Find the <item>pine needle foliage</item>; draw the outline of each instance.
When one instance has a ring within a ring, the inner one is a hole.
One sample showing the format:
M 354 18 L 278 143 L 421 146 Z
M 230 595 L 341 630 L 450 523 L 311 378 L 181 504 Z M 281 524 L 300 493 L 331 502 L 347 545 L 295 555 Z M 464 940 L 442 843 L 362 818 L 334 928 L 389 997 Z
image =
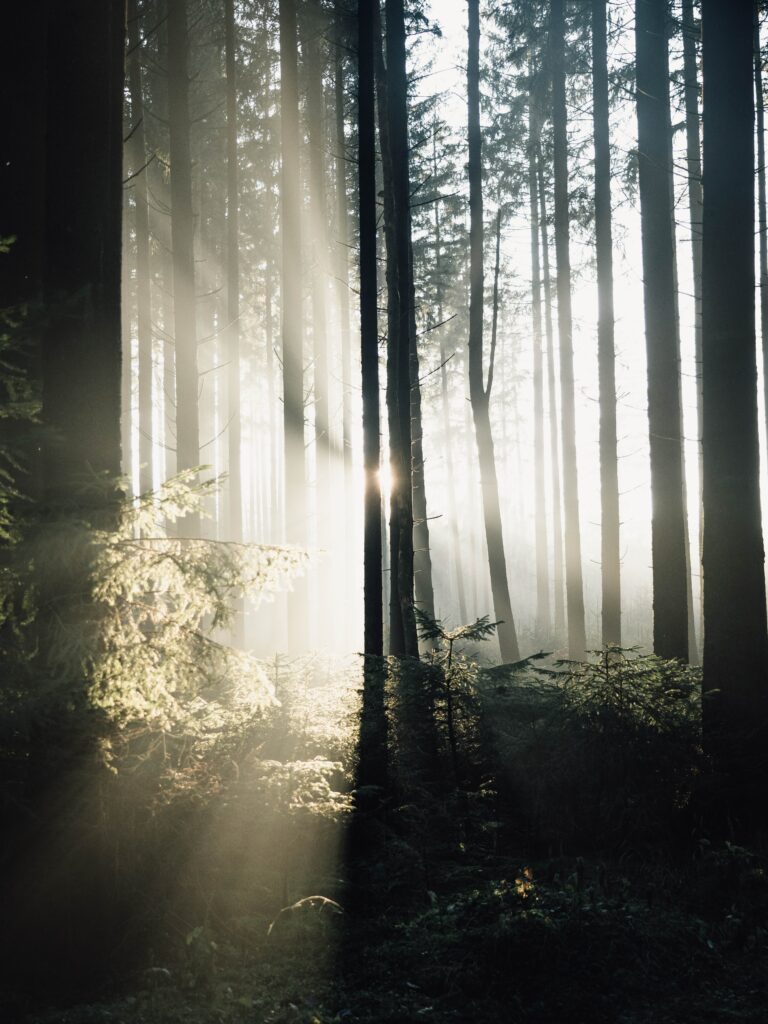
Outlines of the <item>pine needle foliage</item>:
M 475 644 L 490 639 L 494 634 L 498 623 L 491 621 L 488 615 L 449 630 L 438 620 L 432 618 L 421 609 L 416 609 L 420 639 L 432 641 L 432 702 L 437 723 L 444 738 L 450 761 L 450 770 L 455 786 L 460 786 L 468 780 L 478 741 L 477 727 L 478 711 L 476 696 L 478 665 L 476 660 L 456 651 L 457 645 L 463 643 Z
M 663 836 L 671 841 L 694 828 L 694 796 L 704 765 L 701 747 L 700 671 L 681 663 L 614 647 L 596 653 L 594 662 L 575 663 L 563 662 L 506 675 L 486 673 L 480 688 L 484 727 L 496 753 L 500 791 L 513 813 L 535 841 L 547 850 L 552 843 L 571 850 L 634 848 Z

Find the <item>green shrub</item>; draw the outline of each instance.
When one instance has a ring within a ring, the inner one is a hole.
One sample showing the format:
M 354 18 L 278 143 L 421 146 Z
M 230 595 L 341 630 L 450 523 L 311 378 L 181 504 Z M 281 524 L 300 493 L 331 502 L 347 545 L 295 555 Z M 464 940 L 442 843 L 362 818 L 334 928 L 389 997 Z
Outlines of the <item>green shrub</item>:
M 500 790 L 535 840 L 543 848 L 632 850 L 642 843 L 676 838 L 685 822 L 695 784 L 702 767 L 700 731 L 700 678 L 699 671 L 677 662 L 616 650 L 607 650 L 593 663 L 568 664 L 563 671 L 526 670 L 508 675 L 486 674 L 480 687 L 484 725 L 496 752 Z

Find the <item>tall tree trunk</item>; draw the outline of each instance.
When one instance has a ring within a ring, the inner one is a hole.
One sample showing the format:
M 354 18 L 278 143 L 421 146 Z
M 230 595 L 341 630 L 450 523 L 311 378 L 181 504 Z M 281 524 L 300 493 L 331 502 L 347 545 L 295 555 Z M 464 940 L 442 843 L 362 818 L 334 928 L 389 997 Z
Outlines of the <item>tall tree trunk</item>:
M 462 565 L 461 546 L 456 495 L 455 470 L 450 415 L 448 376 L 448 355 L 445 331 L 440 327 L 440 360 L 441 406 L 448 506 L 451 537 L 451 550 L 459 618 L 460 623 L 468 623 L 464 575 Z M 434 204 L 435 262 L 437 313 L 437 325 L 443 324 L 444 318 L 443 292 L 442 241 L 440 214 L 440 201 L 438 197 Z M 436 128 L 433 134 L 433 150 L 432 155 L 433 177 L 436 182 L 438 175 L 437 152 L 436 145 L 437 133 Z
M 228 445 L 228 521 L 227 536 L 231 541 L 242 542 L 243 536 L 241 453 L 242 419 L 240 377 L 240 279 L 239 256 L 239 195 L 236 32 L 234 0 L 225 0 L 225 58 L 226 80 L 227 148 L 226 257 L 226 294 L 227 298 L 225 343 L 227 368 Z M 243 647 L 245 640 L 244 601 L 238 599 L 234 611 L 233 635 L 236 645 Z
M 387 93 L 387 76 L 384 58 L 380 5 L 377 1 L 375 11 L 376 25 L 375 64 L 376 94 L 380 143 L 383 208 L 383 229 L 386 255 L 385 268 L 387 303 L 386 395 L 390 484 L 388 537 L 389 541 L 385 557 L 389 584 L 388 619 L 388 648 L 390 654 L 398 656 L 403 652 L 405 643 L 400 605 L 398 571 L 400 526 L 396 467 L 400 449 L 397 398 L 397 366 L 395 350 L 398 327 L 398 299 L 396 269 L 396 249 L 394 231 L 394 209 Z
M 704 87 L 704 162 L 702 298 L 704 409 L 704 559 L 705 585 L 704 714 L 705 740 L 728 784 L 721 810 L 737 819 L 750 818 L 763 826 L 768 744 L 768 640 L 760 498 L 754 293 L 754 100 L 752 66 L 753 30 L 752 3 L 742 0 L 725 5 L 715 0 L 702 0 L 702 20 Z
M 176 383 L 176 435 L 177 471 L 190 470 L 200 463 L 198 392 L 199 386 L 196 321 L 194 246 L 194 225 L 190 144 L 189 88 L 188 58 L 189 46 L 186 0 L 168 0 L 168 71 L 171 179 L 171 234 L 173 258 L 174 331 Z M 200 527 L 198 514 L 188 514 L 178 526 L 185 536 L 198 536 Z
M 540 139 L 536 141 L 536 156 L 544 295 L 544 316 L 547 347 L 547 384 L 549 411 L 549 439 L 552 491 L 554 616 L 553 627 L 555 643 L 561 643 L 565 631 L 564 572 L 561 488 L 561 464 L 560 455 L 557 380 L 552 309 L 552 278 L 550 264 L 547 219 L 546 193 Z
M 601 489 L 601 534 L 602 646 L 621 645 L 620 525 L 618 470 L 615 359 L 611 192 L 609 102 L 607 54 L 607 0 L 592 0 L 593 77 L 593 121 L 595 160 L 595 224 L 598 296 L 598 347 L 600 426 L 599 434 Z
M 166 480 L 176 474 L 176 440 L 175 436 L 176 406 L 175 347 L 173 343 L 173 302 L 172 298 L 173 264 L 172 254 L 163 247 L 160 254 L 160 313 L 162 322 L 163 376 L 163 402 L 164 408 L 163 441 L 164 446 L 163 473 Z M 170 529 L 170 524 L 166 524 L 166 528 Z
M 123 213 L 121 267 L 121 322 L 122 354 L 121 379 L 121 445 L 122 471 L 127 492 L 132 495 L 133 485 L 132 477 L 133 469 L 133 410 L 132 406 L 133 376 L 132 354 L 134 307 L 132 300 L 131 277 L 131 267 L 134 255 L 131 237 L 130 222 L 127 208 Z M 127 169 L 124 161 L 124 178 Z
M 701 301 L 702 215 L 701 140 L 699 110 L 699 91 L 697 61 L 697 43 L 699 32 L 694 19 L 693 0 L 682 0 L 682 27 L 684 62 L 684 92 L 686 127 L 686 157 L 688 173 L 689 213 L 691 236 L 694 301 L 694 326 L 697 406 L 698 464 L 698 489 L 699 525 L 697 571 L 701 575 L 703 532 L 702 495 L 703 477 L 703 386 L 701 370 Z M 689 659 L 693 665 L 699 663 L 695 631 L 695 623 L 687 514 L 686 515 L 686 552 L 688 556 L 689 630 Z M 685 505 L 687 511 L 688 504 L 686 496 Z M 703 601 L 703 587 L 700 595 Z
M 686 127 L 686 152 L 693 275 L 694 303 L 695 358 L 697 378 L 697 425 L 699 441 L 699 502 L 701 502 L 702 470 L 702 411 L 701 336 L 702 332 L 701 311 L 702 298 L 701 289 L 702 257 L 702 205 L 703 201 L 701 155 L 701 140 L 699 106 L 699 89 L 697 63 L 697 41 L 700 35 L 694 19 L 694 0 L 682 0 L 682 23 L 684 66 L 684 92 Z M 701 547 L 701 530 L 699 543 Z
M 768 206 L 766 198 L 765 106 L 763 89 L 762 58 L 759 25 L 759 5 L 755 3 L 754 30 L 754 78 L 756 113 L 757 143 L 758 220 L 759 240 L 759 268 L 760 328 L 762 348 L 764 414 L 768 423 Z
M 303 45 L 307 88 L 306 110 L 309 157 L 309 207 L 311 231 L 312 269 L 312 319 L 313 353 L 314 421 L 316 471 L 316 505 L 318 546 L 326 552 L 330 543 L 331 501 L 331 457 L 329 403 L 329 371 L 326 296 L 328 268 L 327 204 L 326 197 L 326 139 L 321 39 L 323 28 L 322 12 L 316 0 L 309 6 L 306 24 L 307 38 Z M 329 557 L 325 554 L 319 570 L 320 594 L 328 594 L 331 584 L 331 568 Z M 317 612 L 320 630 L 326 636 L 332 622 L 331 610 L 327 601 L 318 602 Z
M 342 531 L 344 580 L 354 579 L 354 568 L 358 563 L 356 517 L 353 513 L 358 499 L 354 489 L 352 425 L 352 353 L 350 323 L 349 243 L 349 217 L 347 187 L 347 161 L 345 123 L 345 44 L 347 37 L 345 26 L 346 17 L 340 0 L 335 0 L 336 34 L 337 51 L 334 64 L 335 151 L 336 231 L 336 287 L 341 354 L 342 413 L 341 435 L 344 481 L 344 496 L 343 515 L 339 524 Z M 353 638 L 347 626 L 343 634 L 344 643 L 350 642 Z M 351 600 L 349 590 L 343 599 Z
M 387 727 L 384 701 L 383 626 L 382 557 L 383 552 L 382 507 L 379 473 L 380 467 L 380 410 L 377 295 L 377 223 L 375 124 L 375 66 L 378 0 L 357 0 L 358 52 L 358 192 L 360 239 L 360 322 L 365 490 L 364 495 L 364 686 L 359 748 L 358 787 L 386 786 L 386 739 Z
M 413 505 L 414 585 L 416 605 L 432 619 L 435 617 L 434 592 L 433 588 L 423 447 L 422 411 L 417 329 L 415 311 L 415 294 L 413 270 L 413 253 L 409 227 L 409 253 L 410 263 L 409 336 L 410 413 L 411 423 L 411 470 Z M 434 641 L 421 641 L 425 650 L 434 649 Z
M 499 622 L 498 635 L 502 662 L 519 661 L 519 649 L 509 593 L 489 404 L 493 377 L 493 351 L 490 358 L 487 385 L 484 380 L 483 361 L 483 243 L 482 142 L 480 124 L 479 54 L 480 42 L 479 0 L 469 0 L 467 85 L 468 91 L 468 166 L 470 209 L 470 288 L 468 356 L 470 397 L 477 445 L 482 491 L 484 520 L 494 613 Z
M 531 242 L 533 354 L 534 455 L 535 471 L 535 535 L 537 592 L 536 615 L 536 639 L 539 643 L 549 640 L 551 627 L 548 546 L 547 533 L 545 467 L 544 381 L 543 376 L 541 274 L 540 262 L 538 188 L 536 168 L 536 143 L 538 136 L 537 112 L 532 94 L 529 106 L 528 172 L 529 178 L 529 205 Z
M 284 446 L 284 492 L 285 540 L 294 543 L 305 543 L 307 506 L 305 480 L 301 259 L 301 210 L 296 7 L 295 0 L 279 0 L 281 124 L 281 182 L 282 282 L 281 296 Z M 288 614 L 288 635 L 290 648 L 297 651 L 306 645 L 306 585 L 301 581 L 289 599 Z
M 557 267 L 558 328 L 560 347 L 560 364 L 563 489 L 565 520 L 565 563 L 568 641 L 569 656 L 574 660 L 585 657 L 586 639 L 580 534 L 573 356 L 571 295 L 569 194 L 565 54 L 565 23 L 564 0 L 553 0 L 551 10 L 550 44 L 552 71 L 554 149 L 553 153 L 555 240 Z
M 273 295 L 273 276 L 271 263 L 268 259 L 265 274 L 264 303 L 265 313 L 265 363 L 267 379 L 269 435 L 269 526 L 268 539 L 274 543 L 280 538 L 283 519 L 281 505 L 280 473 L 279 464 L 279 432 L 277 422 L 277 399 L 275 382 L 274 333 L 274 325 L 272 299 Z
M 411 325 L 409 305 L 411 296 L 410 227 L 407 119 L 407 88 L 404 13 L 402 0 L 386 0 L 386 72 L 379 79 L 379 118 L 384 179 L 385 235 L 387 248 L 388 334 L 387 397 L 390 440 L 391 483 L 390 546 L 390 653 L 396 656 L 419 657 L 414 604 L 413 504 L 411 467 L 410 354 Z M 384 72 L 383 61 L 378 59 L 379 72 Z
M 234 0 L 225 0 L 225 56 L 226 78 L 227 144 L 226 289 L 227 301 L 226 324 L 226 345 L 228 368 L 227 381 L 229 421 L 228 426 L 228 494 L 229 498 L 228 533 L 230 540 L 242 541 L 241 424 L 240 389 L 240 325 L 239 208 L 238 134 L 237 103 L 236 34 Z
M 100 513 L 104 501 L 81 488 L 86 473 L 120 475 L 120 395 L 121 367 L 120 250 L 121 244 L 124 5 L 116 0 L 79 0 L 73 4 L 49 6 L 47 75 L 45 232 L 44 275 L 48 318 L 42 337 L 42 417 L 51 434 L 44 453 L 45 483 L 50 503 L 75 502 L 89 515 L 90 510 Z
M 651 481 L 653 506 L 652 539 L 654 630 L 654 652 L 660 656 L 688 661 L 688 582 L 679 353 L 671 173 L 671 141 L 666 0 L 636 0 L 637 102 L 639 171 L 647 359 Z
M 352 426 L 352 403 L 349 280 L 349 235 L 346 169 L 346 143 L 344 119 L 344 42 L 343 15 L 340 0 L 335 0 L 338 51 L 334 67 L 335 148 L 336 218 L 337 246 L 337 296 L 341 342 L 342 410 L 342 437 L 345 497 L 345 510 L 353 508 Z M 370 70 L 373 75 L 373 63 Z
M 139 28 L 139 13 L 137 0 L 128 0 L 128 79 L 132 122 L 130 140 L 131 187 L 133 191 L 136 269 L 136 297 L 138 352 L 139 461 L 140 465 L 139 487 L 142 493 L 151 490 L 153 485 L 152 366 L 152 330 L 149 213 L 147 194 L 147 157 L 144 126 L 144 110 L 141 65 L 141 46 Z
M 383 653 L 381 490 L 379 480 L 380 460 L 380 427 L 377 289 L 375 109 L 374 87 L 375 33 L 374 0 L 358 0 L 358 171 L 360 242 L 360 313 L 365 491 L 364 506 L 364 654 L 380 657 Z

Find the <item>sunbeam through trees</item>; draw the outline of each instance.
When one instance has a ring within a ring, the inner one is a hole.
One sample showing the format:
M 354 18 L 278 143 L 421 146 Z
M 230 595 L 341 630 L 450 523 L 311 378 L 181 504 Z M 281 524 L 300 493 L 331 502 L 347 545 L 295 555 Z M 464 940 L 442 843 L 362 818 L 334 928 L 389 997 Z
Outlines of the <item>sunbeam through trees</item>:
M 413 1021 L 533 1024 L 764 1024 L 768 1002 L 768 627 L 764 546 L 768 437 L 768 217 L 765 187 L 765 0 L 40 0 L 6 0 L 0 146 L 0 1016 L 12 1024 L 402 1024 Z

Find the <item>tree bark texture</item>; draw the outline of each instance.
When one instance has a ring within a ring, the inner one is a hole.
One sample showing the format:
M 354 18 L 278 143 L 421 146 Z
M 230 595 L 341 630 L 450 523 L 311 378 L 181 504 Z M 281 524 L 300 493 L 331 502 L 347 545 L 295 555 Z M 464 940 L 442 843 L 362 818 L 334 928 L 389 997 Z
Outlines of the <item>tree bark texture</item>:
M 240 342 L 239 195 L 236 34 L 234 0 L 225 0 L 225 53 L 226 87 L 227 144 L 226 287 L 227 300 L 226 335 L 228 410 L 229 419 L 228 424 L 228 533 L 230 540 L 241 542 L 243 533 L 242 516 L 241 447 Z
M 498 633 L 501 658 L 506 664 L 520 659 L 519 649 L 509 593 L 503 537 L 499 494 L 490 417 L 490 388 L 485 385 L 483 366 L 483 315 L 484 297 L 483 250 L 482 143 L 480 123 L 480 82 L 479 65 L 480 31 L 479 0 L 469 0 L 467 85 L 468 89 L 468 133 L 470 220 L 470 290 L 468 350 L 470 395 L 478 454 L 482 493 L 484 522 L 494 613 L 499 622 Z M 492 365 L 489 371 L 489 385 L 492 381 Z
M 296 7 L 295 0 L 279 0 L 281 136 L 280 215 L 282 239 L 281 297 L 284 457 L 284 496 L 285 540 L 300 544 L 306 541 L 306 517 L 307 507 L 305 473 L 303 368 L 301 207 L 302 201 L 300 181 L 298 73 Z M 301 649 L 306 643 L 306 585 L 302 582 L 296 586 L 288 604 L 288 636 L 291 649 Z
M 686 155 L 689 202 L 689 219 L 691 234 L 695 319 L 694 323 L 697 382 L 697 423 L 699 435 L 699 477 L 701 490 L 702 383 L 701 370 L 701 300 L 702 220 L 702 185 L 701 140 L 699 104 L 699 85 L 697 63 L 697 41 L 701 37 L 694 18 L 694 0 L 682 0 L 682 27 L 684 62 L 684 91 L 686 135 Z
M 536 638 L 541 642 L 549 639 L 551 630 L 549 569 L 546 504 L 545 465 L 544 382 L 543 363 L 541 271 L 539 232 L 538 186 L 536 168 L 536 142 L 538 135 L 538 113 L 532 93 L 529 108 L 528 170 L 532 281 L 531 286 L 533 341 L 533 390 L 535 490 L 535 537 L 537 594 L 536 607 Z
M 551 8 L 550 47 L 551 56 L 554 148 L 553 154 L 555 241 L 557 264 L 556 283 L 560 353 L 561 423 L 565 533 L 565 564 L 568 647 L 570 659 L 583 659 L 586 651 L 586 639 L 580 532 L 572 331 L 568 159 L 565 54 L 565 21 L 564 0 L 553 0 Z
M 759 285 L 760 325 L 762 348 L 764 413 L 768 424 L 768 205 L 766 197 L 765 105 L 763 88 L 762 55 L 759 26 L 759 9 L 756 3 L 754 22 L 754 78 L 756 113 L 757 147 L 758 221 L 759 247 Z
M 42 418 L 51 433 L 44 459 L 45 486 L 50 500 L 88 504 L 81 487 L 91 473 L 120 475 L 121 283 L 122 141 L 123 117 L 122 103 L 125 8 L 118 0 L 79 0 L 67 5 L 50 5 L 48 27 L 44 281 L 48 320 L 42 338 Z
M 374 71 L 375 49 L 375 34 L 374 0 L 358 0 L 358 183 L 360 238 L 360 321 L 365 491 L 364 504 L 364 654 L 379 657 L 383 654 L 382 553 L 380 470 L 380 417 L 377 295 L 377 232 Z
M 384 700 L 383 638 L 382 549 L 380 470 L 380 418 L 377 296 L 377 222 L 375 126 L 375 41 L 377 0 L 358 0 L 358 44 L 357 48 L 358 98 L 358 189 L 360 240 L 360 321 L 365 491 L 364 498 L 364 685 L 359 750 L 358 785 L 385 787 L 386 783 L 386 720 Z
M 554 642 L 559 645 L 565 633 L 564 572 L 561 487 L 561 467 L 559 433 L 557 374 L 552 309 L 552 279 L 549 254 L 549 239 L 546 197 L 546 188 L 540 139 L 537 139 L 536 157 L 543 280 L 545 333 L 547 346 L 547 387 L 549 411 L 549 439 L 551 474 L 551 490 L 553 534 L 553 586 L 554 594 L 553 609 L 554 613 L 553 626 Z
M 414 589 L 416 605 L 431 618 L 435 619 L 435 608 L 431 558 L 423 444 L 422 412 L 416 308 L 413 255 L 409 222 L 410 292 L 409 307 L 409 365 L 410 387 L 411 443 L 411 472 L 413 503 Z M 434 648 L 433 641 L 421 641 L 425 651 Z
M 754 150 L 753 33 L 752 4 L 747 0 L 737 0 L 725 6 L 714 0 L 702 0 L 702 24 L 704 89 L 703 156 L 704 181 L 702 295 L 704 414 L 704 610 L 705 614 L 704 705 L 705 740 L 728 784 L 727 814 L 761 816 L 768 765 L 768 646 L 759 473 L 756 352 L 754 297 Z
M 636 0 L 637 108 L 646 344 L 648 375 L 648 405 L 652 502 L 652 554 L 654 626 L 654 652 L 662 657 L 688 659 L 688 630 L 687 567 L 678 325 L 672 200 L 667 7 L 665 0 Z
M 130 183 L 134 202 L 135 253 L 136 279 L 135 293 L 138 352 L 139 461 L 140 465 L 139 486 L 142 493 L 149 491 L 153 487 L 152 362 L 152 324 L 149 213 L 147 190 L 148 159 L 145 140 L 143 91 L 141 65 L 141 41 L 139 27 L 139 10 L 137 0 L 128 0 L 128 77 L 131 117 L 129 148 Z
M 188 470 L 198 466 L 200 461 L 198 396 L 199 388 L 196 318 L 194 247 L 195 226 L 192 199 L 192 178 L 190 144 L 189 85 L 188 55 L 189 43 L 186 0 L 168 0 L 168 71 L 171 179 L 171 238 L 173 257 L 174 330 L 176 398 L 176 437 L 177 471 Z M 180 532 L 188 536 L 199 535 L 199 516 L 189 513 L 179 525 Z
M 329 401 L 329 354 L 327 292 L 329 257 L 325 114 L 323 33 L 326 22 L 318 1 L 314 0 L 305 10 L 305 18 L 303 50 L 307 91 L 306 104 L 307 132 L 309 156 L 309 195 L 313 356 L 314 426 L 316 478 L 316 533 L 318 546 L 323 553 L 317 570 L 319 593 L 324 596 L 330 592 L 332 568 L 328 553 L 331 541 L 331 525 L 333 514 L 331 490 L 331 447 Z M 330 604 L 321 598 L 316 609 L 317 622 L 322 634 L 328 636 L 335 624 Z
M 396 656 L 419 657 L 414 604 L 413 503 L 411 470 L 410 347 L 411 326 L 409 305 L 411 296 L 409 156 L 407 130 L 407 87 L 404 12 L 402 0 L 386 0 L 386 71 L 380 92 L 385 117 L 380 117 L 384 182 L 387 251 L 388 337 L 387 394 L 390 440 L 391 485 L 390 550 L 390 653 Z
M 455 463 L 451 432 L 448 374 L 448 362 L 449 358 L 445 331 L 440 327 L 440 366 L 441 406 L 447 494 L 449 514 L 453 571 L 460 622 L 464 623 L 468 621 L 457 503 L 456 496 Z M 435 275 L 436 279 L 437 325 L 442 324 L 444 319 L 443 292 L 442 239 L 440 213 L 440 201 L 438 197 L 434 204 Z M 433 135 L 432 163 L 434 180 L 438 178 L 437 147 L 437 131 Z
M 595 226 L 598 294 L 598 354 L 600 421 L 599 435 L 601 490 L 601 525 L 602 645 L 621 645 L 620 525 L 618 470 L 615 358 L 611 189 L 609 103 L 607 49 L 607 0 L 592 0 L 593 77 L 593 120 L 595 163 Z
M 337 294 L 341 348 L 342 398 L 342 439 L 346 508 L 351 508 L 353 500 L 352 452 L 351 351 L 349 284 L 349 222 L 346 169 L 346 141 L 344 116 L 345 94 L 344 82 L 343 17 L 340 2 L 336 0 L 337 34 L 338 51 L 334 66 L 335 148 L 336 217 L 337 279 Z M 371 58 L 371 74 L 373 74 L 373 58 Z M 371 110 L 371 116 L 375 117 L 375 110 Z

